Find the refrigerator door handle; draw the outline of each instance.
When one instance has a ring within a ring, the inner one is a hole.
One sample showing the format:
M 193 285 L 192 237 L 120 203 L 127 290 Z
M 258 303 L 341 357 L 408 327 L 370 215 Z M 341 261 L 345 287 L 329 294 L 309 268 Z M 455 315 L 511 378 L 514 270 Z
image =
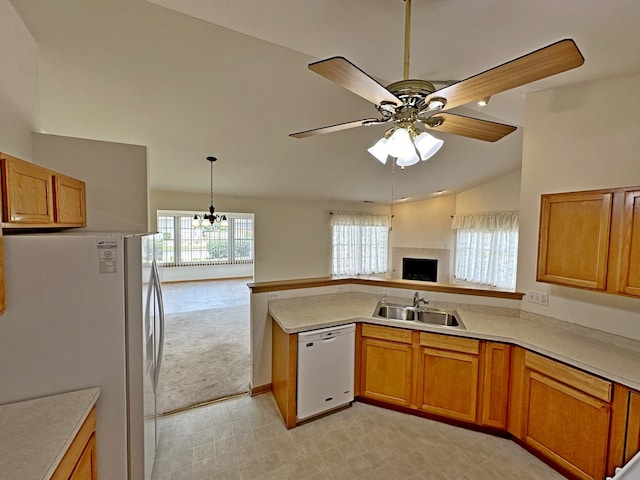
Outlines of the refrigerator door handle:
M 152 265 L 154 287 L 154 291 L 156 296 L 159 314 L 159 331 L 158 350 L 156 360 L 155 376 L 154 381 L 155 388 L 157 389 L 161 368 L 163 353 L 165 323 L 164 310 L 160 279 L 155 258 Z
M 146 299 L 145 314 L 145 323 L 144 340 L 146 344 L 153 332 L 155 332 L 155 327 L 152 323 L 151 310 L 151 301 L 153 294 L 152 290 L 155 288 L 155 273 L 153 267 L 150 270 Z M 156 372 L 157 366 L 156 361 L 156 351 L 153 352 L 154 357 L 154 361 L 152 366 L 153 370 L 151 375 L 152 379 L 153 392 L 156 393 L 157 388 L 156 379 Z M 153 341 L 152 347 L 155 351 L 155 338 Z

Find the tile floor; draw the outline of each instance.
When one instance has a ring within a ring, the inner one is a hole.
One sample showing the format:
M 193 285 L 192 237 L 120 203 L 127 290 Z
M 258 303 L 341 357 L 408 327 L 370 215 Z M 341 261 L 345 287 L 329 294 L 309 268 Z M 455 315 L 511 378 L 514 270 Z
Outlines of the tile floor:
M 251 283 L 253 279 L 249 278 L 211 280 L 187 282 L 166 283 L 162 285 L 165 313 L 173 313 L 243 305 L 249 305 L 250 291 L 246 283 Z
M 249 479 L 272 480 L 337 479 L 468 480 L 557 480 L 565 478 L 511 441 L 472 431 L 356 402 L 352 407 L 315 420 L 287 432 L 281 419 L 272 395 L 268 393 L 254 397 L 243 396 L 165 417 L 159 419 L 159 446 L 152 480 L 226 480 Z

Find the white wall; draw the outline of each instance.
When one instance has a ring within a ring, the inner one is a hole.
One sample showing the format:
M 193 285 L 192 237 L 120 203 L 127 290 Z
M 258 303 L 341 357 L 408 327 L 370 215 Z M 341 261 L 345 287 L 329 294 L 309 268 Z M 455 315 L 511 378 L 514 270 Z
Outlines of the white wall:
M 452 238 L 451 223 L 451 216 L 455 213 L 456 205 L 456 196 L 451 195 L 422 201 L 407 203 L 399 203 L 394 206 L 393 230 L 391 236 L 392 247 L 417 248 L 442 248 L 447 249 L 451 247 Z
M 147 183 L 147 148 L 142 146 L 34 133 L 33 138 L 33 162 L 86 182 L 87 222 L 86 230 L 97 231 L 148 232 L 147 217 L 148 194 Z
M 640 75 L 598 81 L 530 94 L 526 100 L 520 208 L 520 235 L 517 290 L 535 290 L 550 293 L 548 308 L 523 301 L 522 309 L 640 340 L 640 300 L 535 282 L 540 200 L 541 193 L 560 192 L 640 185 Z
M 519 211 L 520 195 L 521 172 L 519 169 L 518 171 L 508 174 L 486 183 L 456 195 L 456 214 L 464 214 L 486 212 Z
M 0 151 L 7 153 L 26 160 L 31 160 L 32 156 L 31 139 L 31 131 L 39 131 L 37 44 L 9 0 L 0 0 L 0 63 L 1 67 L 0 80 Z

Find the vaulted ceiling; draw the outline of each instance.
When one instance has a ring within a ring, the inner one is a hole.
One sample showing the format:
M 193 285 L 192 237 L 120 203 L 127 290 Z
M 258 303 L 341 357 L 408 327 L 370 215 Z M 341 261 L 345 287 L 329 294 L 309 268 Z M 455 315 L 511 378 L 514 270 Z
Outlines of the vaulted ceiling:
M 520 168 L 523 128 L 494 144 L 440 133 L 446 144 L 432 159 L 401 171 L 379 163 L 365 151 L 385 132 L 385 126 L 367 127 L 303 139 L 291 139 L 288 133 L 377 115 L 373 105 L 307 70 L 307 63 L 341 54 L 384 84 L 402 79 L 404 6 L 403 0 L 267 0 L 97 0 L 11 0 L 39 45 L 41 124 L 46 133 L 148 145 L 151 189 L 205 193 L 209 191 L 207 155 L 216 155 L 215 188 L 217 194 L 304 199 L 389 202 L 392 179 L 396 198 L 422 199 L 442 190 L 452 194 Z M 467 105 L 454 111 L 523 127 L 525 93 L 609 77 L 638 73 L 637 48 L 640 43 L 640 3 L 636 0 L 584 0 L 516 2 L 509 0 L 413 0 L 411 59 L 411 77 L 430 80 L 461 80 L 564 38 L 574 38 L 586 60 L 583 67 L 494 96 L 486 108 Z

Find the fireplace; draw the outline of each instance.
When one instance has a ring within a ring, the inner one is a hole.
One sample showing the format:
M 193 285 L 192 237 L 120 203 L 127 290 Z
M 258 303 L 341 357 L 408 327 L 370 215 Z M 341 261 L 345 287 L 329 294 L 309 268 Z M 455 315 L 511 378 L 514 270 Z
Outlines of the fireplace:
M 407 258 L 402 258 L 402 279 L 413 280 L 435 282 L 437 281 L 437 277 L 438 259 Z

